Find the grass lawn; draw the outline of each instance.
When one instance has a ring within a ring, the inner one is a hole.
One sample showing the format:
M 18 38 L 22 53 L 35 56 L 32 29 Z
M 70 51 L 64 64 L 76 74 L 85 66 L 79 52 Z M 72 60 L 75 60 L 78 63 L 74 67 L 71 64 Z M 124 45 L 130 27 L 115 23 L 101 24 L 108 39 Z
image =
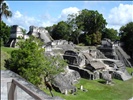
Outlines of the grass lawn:
M 17 50 L 17 48 L 13 48 L 5 47 L 1 47 L 1 54 L 0 52 L 1 58 L 1 69 L 3 70 L 7 69 L 4 67 L 5 61 L 3 61 L 7 59 L 10 58 L 10 55 L 13 50 Z
M 133 71 L 133 68 L 127 67 L 126 68 L 130 75 Z
M 15 48 L 5 47 L 1 47 L 1 51 L 7 52 L 8 54 L 12 54 L 10 53 L 14 50 L 17 50 L 19 48 Z
M 74 95 L 70 94 L 66 95 L 53 91 L 54 96 L 59 96 L 67 100 L 129 100 L 129 98 L 133 97 L 133 78 L 127 81 L 124 81 L 113 79 L 114 85 L 107 85 L 103 83 L 105 82 L 101 79 L 97 80 L 93 80 L 81 79 L 80 80 L 78 84 L 76 84 L 76 86 L 78 89 L 76 93 L 76 95 Z M 80 85 L 83 85 L 85 89 L 89 90 L 86 92 L 80 90 Z M 45 89 L 43 90 L 50 95 L 49 91 Z

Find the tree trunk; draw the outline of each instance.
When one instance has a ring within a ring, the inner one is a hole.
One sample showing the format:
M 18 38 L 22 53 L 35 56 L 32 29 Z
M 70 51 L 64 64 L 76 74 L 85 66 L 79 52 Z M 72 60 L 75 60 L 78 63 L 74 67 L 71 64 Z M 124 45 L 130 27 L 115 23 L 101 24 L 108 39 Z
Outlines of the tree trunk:
M 49 90 L 51 94 L 52 98 L 54 96 L 52 92 L 52 90 Z
M 50 92 L 52 97 L 53 97 L 52 88 L 51 82 L 49 80 L 47 76 L 46 78 L 45 76 L 44 81 L 46 88 L 48 88 Z
M 77 36 L 76 41 L 77 39 L 77 44 L 79 44 L 79 40 Z

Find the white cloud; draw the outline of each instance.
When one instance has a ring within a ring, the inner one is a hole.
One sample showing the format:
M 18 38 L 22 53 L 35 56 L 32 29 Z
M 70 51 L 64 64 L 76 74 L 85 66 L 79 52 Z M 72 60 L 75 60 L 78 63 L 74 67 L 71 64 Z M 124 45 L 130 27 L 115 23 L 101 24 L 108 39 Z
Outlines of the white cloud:
M 118 30 L 119 30 L 119 28 L 123 25 L 127 24 L 128 22 L 133 21 L 133 11 L 132 13 L 133 9 L 133 5 L 125 4 L 126 5 L 122 4 L 121 4 L 117 7 L 115 7 L 111 9 L 109 15 L 107 19 L 108 25 L 109 23 L 108 27 L 113 27 Z
M 61 13 L 58 18 L 60 20 L 66 20 L 68 15 L 70 14 L 74 14 L 75 12 L 75 14 L 79 12 L 77 11 L 81 11 L 76 7 L 68 7 L 70 8 L 66 8 L 61 11 Z
M 28 29 L 30 25 L 35 24 L 36 21 L 35 18 L 27 16 L 22 14 L 18 11 L 16 11 L 11 18 L 7 19 L 7 23 L 10 25 L 18 25 L 26 28 L 27 29 Z
M 18 25 L 24 28 L 28 31 L 29 31 L 29 27 L 32 25 L 40 27 L 52 26 L 54 24 L 58 22 L 58 18 L 56 19 L 57 18 L 52 18 L 48 13 L 40 16 L 38 16 L 38 18 L 33 17 L 25 15 L 18 11 L 16 11 L 13 15 L 12 17 L 7 19 L 6 22 L 8 25 Z
M 23 16 L 22 15 L 19 11 L 16 11 L 14 15 L 15 18 L 19 18 Z
M 52 26 L 53 24 L 57 24 L 58 22 L 63 20 L 64 22 L 67 18 L 68 14 L 78 13 L 79 9 L 75 7 L 71 7 L 63 9 L 57 18 L 50 17 L 52 16 L 48 13 L 47 13 L 44 15 L 40 17 L 43 19 L 43 23 L 42 21 L 40 25 L 44 27 L 48 26 Z
M 37 27 L 42 26 L 40 27 L 52 26 L 53 24 L 57 24 L 58 22 L 62 20 L 66 20 L 68 15 L 69 14 L 78 13 L 79 9 L 75 7 L 71 7 L 63 9 L 57 18 L 50 17 L 52 16 L 48 13 L 47 13 L 43 15 L 38 15 L 37 18 L 25 15 L 26 14 L 23 14 L 19 11 L 14 12 L 12 17 L 7 19 L 6 22 L 8 25 L 18 25 L 24 27 L 28 32 L 29 30 L 29 26 L 33 25 L 35 26 L 39 26 Z
M 50 21 L 45 21 L 47 22 L 42 22 L 40 26 L 46 27 L 49 26 L 53 26 L 51 25 L 55 24 Z
M 28 31 L 29 31 L 29 27 L 32 25 L 40 27 L 52 26 L 54 24 L 58 22 L 58 18 L 53 18 L 47 13 L 43 15 L 38 16 L 38 18 L 33 17 L 22 14 L 20 11 L 16 11 L 15 14 L 14 12 L 12 17 L 7 19 L 6 22 L 7 25 L 17 25 L 21 26 L 27 30 Z

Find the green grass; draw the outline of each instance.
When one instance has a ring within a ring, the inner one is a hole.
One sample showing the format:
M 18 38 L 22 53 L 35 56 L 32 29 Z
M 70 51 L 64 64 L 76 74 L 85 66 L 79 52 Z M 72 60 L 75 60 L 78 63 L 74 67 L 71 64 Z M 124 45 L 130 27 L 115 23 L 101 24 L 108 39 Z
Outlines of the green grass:
M 79 83 L 77 84 L 76 85 L 77 88 L 80 88 L 80 85 L 83 85 L 85 89 L 89 90 L 86 92 L 84 92 L 79 89 L 77 89 L 76 95 L 73 95 L 69 93 L 70 94 L 66 95 L 53 91 L 54 96 L 59 96 L 67 100 L 127 100 L 132 97 L 133 97 L 133 78 L 127 81 L 124 81 L 113 79 L 114 85 L 108 85 L 104 84 L 104 81 L 100 79 L 98 80 L 94 80 L 80 79 Z M 45 89 L 44 88 L 44 92 L 45 92 L 50 95 L 49 91 Z
M 8 54 L 12 54 L 10 53 L 14 50 L 17 50 L 19 48 L 13 48 L 5 47 L 1 47 L 1 51 L 7 52 Z
M 1 69 L 3 70 L 7 69 L 4 67 L 5 61 L 3 61 L 7 59 L 11 56 L 9 54 L 3 51 L 1 51 Z
M 5 47 L 1 47 L 1 54 L 0 52 L 1 60 L 1 70 L 6 70 L 5 66 L 4 68 L 5 61 L 3 61 L 7 59 L 10 58 L 10 55 L 13 50 L 17 50 L 17 48 L 13 48 Z
M 81 78 L 79 82 L 75 85 L 77 88 L 77 90 L 76 95 L 73 95 L 69 93 L 68 95 L 65 95 L 58 92 L 53 91 L 54 96 L 58 96 L 67 100 L 129 100 L 129 98 L 133 97 L 133 78 L 129 80 L 125 81 L 114 79 L 113 78 L 113 83 L 115 84 L 111 85 L 106 85 L 104 80 L 101 79 L 97 80 L 89 80 Z M 79 89 L 82 84 L 86 90 L 87 89 L 89 91 L 85 92 L 84 92 Z M 131 68 L 127 67 L 127 71 L 130 73 L 131 72 L 133 72 L 133 68 Z M 50 92 L 48 90 L 44 89 L 44 92 L 50 95 Z
M 133 68 L 127 67 L 126 68 L 130 75 L 133 71 Z

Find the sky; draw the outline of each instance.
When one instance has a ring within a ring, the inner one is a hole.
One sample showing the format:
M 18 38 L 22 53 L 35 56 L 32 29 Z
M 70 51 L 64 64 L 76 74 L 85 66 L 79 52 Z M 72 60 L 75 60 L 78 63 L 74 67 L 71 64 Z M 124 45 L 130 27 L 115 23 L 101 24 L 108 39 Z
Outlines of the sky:
M 129 22 L 133 21 L 133 1 L 78 1 L 74 0 L 76 1 L 6 1 L 6 2 L 8 5 L 10 10 L 12 11 L 13 15 L 12 17 L 7 19 L 4 17 L 2 17 L 4 22 L 8 25 L 18 25 L 29 31 L 29 26 L 33 25 L 38 27 L 42 27 L 51 26 L 54 24 L 56 24 L 60 21 L 66 21 L 67 19 L 68 14 L 72 14 L 82 10 L 85 9 L 92 10 L 96 10 L 101 14 L 103 15 L 104 19 L 106 19 L 107 23 L 107 28 L 113 28 L 117 30 L 119 30 L 120 27 L 127 24 Z

